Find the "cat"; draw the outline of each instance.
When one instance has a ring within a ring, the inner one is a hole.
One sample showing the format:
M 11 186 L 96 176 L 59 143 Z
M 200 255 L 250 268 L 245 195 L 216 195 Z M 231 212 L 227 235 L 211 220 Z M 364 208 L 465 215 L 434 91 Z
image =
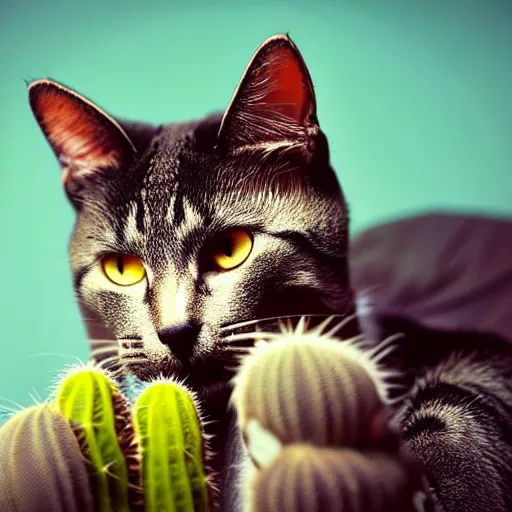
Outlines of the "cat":
M 355 316 L 356 308 L 348 270 L 349 247 L 348 210 L 344 194 L 330 163 L 328 141 L 319 124 L 312 80 L 298 48 L 286 34 L 268 38 L 255 52 L 225 112 L 190 122 L 158 126 L 115 119 L 72 89 L 46 78 L 29 84 L 29 102 L 35 117 L 60 163 L 63 188 L 77 214 L 69 249 L 74 288 L 95 356 L 103 364 L 145 381 L 165 374 L 185 381 L 198 395 L 211 419 L 217 467 L 223 468 L 222 510 L 240 510 L 239 471 L 246 453 L 232 411 L 226 409 L 236 357 L 247 345 L 232 343 L 228 335 L 275 324 L 274 319 L 304 316 L 314 319 L 335 315 L 342 319 Z M 436 509 L 449 511 L 512 510 L 511 489 L 512 452 L 510 441 L 512 390 L 509 378 L 512 359 L 499 342 L 482 352 L 462 336 L 463 342 L 450 347 L 450 337 L 401 321 L 382 321 L 384 336 L 403 331 L 410 343 L 400 342 L 392 363 L 402 368 L 408 391 L 396 409 L 404 440 L 425 468 L 425 474 L 437 499 Z M 353 337 L 361 331 L 357 319 L 345 323 L 339 338 Z

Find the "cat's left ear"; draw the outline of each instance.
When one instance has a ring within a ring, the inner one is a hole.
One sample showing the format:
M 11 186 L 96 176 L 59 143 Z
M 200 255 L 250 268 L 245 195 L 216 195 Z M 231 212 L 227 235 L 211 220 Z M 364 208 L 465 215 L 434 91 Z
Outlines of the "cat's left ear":
M 87 177 L 99 170 L 111 169 L 117 170 L 128 164 L 133 157 L 136 150 L 122 127 L 111 117 L 90 101 L 69 88 L 50 80 L 38 80 L 29 84 L 28 89 L 30 106 L 38 123 L 60 162 L 62 170 L 62 183 L 71 196 L 83 177 Z
M 300 151 L 305 157 L 314 151 L 315 136 L 319 134 L 315 96 L 311 79 L 304 61 L 298 49 L 287 35 L 277 35 L 268 39 L 258 48 L 250 62 L 235 92 L 222 120 L 217 143 L 219 149 L 230 152 L 240 152 L 246 150 L 262 150 L 266 152 L 281 151 Z

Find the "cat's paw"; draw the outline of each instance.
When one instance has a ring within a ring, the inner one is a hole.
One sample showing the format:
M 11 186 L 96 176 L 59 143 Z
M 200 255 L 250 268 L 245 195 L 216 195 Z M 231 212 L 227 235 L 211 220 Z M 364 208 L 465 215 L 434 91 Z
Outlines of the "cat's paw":
M 390 410 L 386 404 L 385 375 L 370 352 L 360 350 L 355 342 L 334 340 L 317 329 L 309 332 L 302 329 L 262 337 L 251 354 L 244 361 L 236 378 L 233 398 L 248 451 L 257 469 L 248 493 L 249 510 L 256 512 L 279 510 L 285 512 L 320 510 L 327 512 L 374 512 L 395 511 L 412 512 L 420 509 L 419 498 L 424 484 L 418 466 L 402 447 L 399 437 L 390 425 Z

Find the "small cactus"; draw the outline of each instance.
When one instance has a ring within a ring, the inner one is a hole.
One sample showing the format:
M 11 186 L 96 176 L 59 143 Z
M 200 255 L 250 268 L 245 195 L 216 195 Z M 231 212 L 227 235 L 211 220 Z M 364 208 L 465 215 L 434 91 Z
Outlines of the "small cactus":
M 41 404 L 23 410 L 12 417 L 0 428 L 0 462 L 3 469 L 0 484 L 0 510 L 29 512 L 41 510 L 75 512 L 91 512 L 95 511 L 93 495 L 89 483 L 89 475 L 77 440 L 64 417 L 48 404 Z
M 160 380 L 141 386 L 133 406 L 120 392 L 115 382 L 103 371 L 90 365 L 75 369 L 62 378 L 49 402 L 21 411 L 0 428 L 0 463 L 9 469 L 0 481 L 0 510 L 70 512 L 124 512 L 147 511 L 206 512 L 209 506 L 208 483 L 203 466 L 204 445 L 202 428 L 194 397 L 186 388 L 169 380 Z
M 263 471 L 256 475 L 253 486 L 250 512 L 309 512 L 315 510 L 326 512 L 416 512 L 414 497 L 419 484 L 411 476 L 408 466 L 399 458 L 392 458 L 385 454 L 373 453 L 367 454 L 347 449 L 322 448 L 303 444 L 294 444 L 285 447 L 275 461 Z
M 171 381 L 162 380 L 151 383 L 136 400 L 133 411 L 136 436 L 141 449 L 145 510 L 150 511 L 204 512 L 208 510 L 208 498 L 207 481 L 203 467 L 203 453 L 202 434 L 196 406 L 192 397 L 185 388 Z
M 100 512 L 129 511 L 128 464 L 118 439 L 129 426 L 128 404 L 124 400 L 113 383 L 107 376 L 91 367 L 77 370 L 63 380 L 59 387 L 56 399 L 56 408 L 72 426 L 83 453 L 90 465 L 91 480 L 96 500 L 96 509 Z
M 378 392 L 376 380 L 372 375 L 378 373 L 376 366 L 348 341 L 343 342 L 313 333 L 300 334 L 290 333 L 275 338 L 271 341 L 258 343 L 252 353 L 245 360 L 236 378 L 233 399 L 238 412 L 240 426 L 244 432 L 250 419 L 256 419 L 264 429 L 274 434 L 282 443 L 309 442 L 321 446 L 353 446 L 375 441 L 383 435 L 387 410 Z
M 249 454 L 255 466 L 250 485 L 246 490 L 250 512 L 296 512 L 318 510 L 325 512 L 384 512 L 390 510 L 401 512 L 415 512 L 414 496 L 421 486 L 417 464 L 400 448 L 398 436 L 389 425 L 390 411 L 386 402 L 384 379 L 387 374 L 380 368 L 374 351 L 361 350 L 355 340 L 336 340 L 316 329 L 307 332 L 301 323 L 296 329 L 282 330 L 281 334 L 257 333 L 259 339 L 251 353 L 243 362 L 234 382 L 233 400 Z

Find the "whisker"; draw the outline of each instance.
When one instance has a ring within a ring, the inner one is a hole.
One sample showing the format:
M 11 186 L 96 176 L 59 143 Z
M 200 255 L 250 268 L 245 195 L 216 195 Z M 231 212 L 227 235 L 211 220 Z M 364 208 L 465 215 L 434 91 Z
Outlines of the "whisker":
M 148 360 L 147 357 L 132 357 L 134 358 L 130 358 L 121 362 L 122 365 L 126 367 L 130 366 L 132 364 L 137 364 L 146 362 L 147 364 Z
M 21 360 L 22 363 L 28 360 L 40 357 L 58 357 L 75 360 L 78 365 L 84 365 L 84 361 L 77 357 L 76 355 L 72 354 L 53 352 L 42 352 L 28 355 Z
M 5 411 L 9 411 L 10 410 L 15 413 L 19 412 L 25 408 L 26 407 L 22 405 L 17 402 L 14 401 L 5 397 L 0 397 L 0 400 L 10 404 L 14 406 L 17 409 L 12 409 L 9 407 L 5 405 L 0 404 L 0 408 L 1 406 Z
M 141 341 L 142 339 L 141 337 L 129 336 L 128 337 L 110 338 L 88 338 L 83 341 L 93 344 L 100 343 L 107 343 L 116 344 L 120 341 L 126 342 L 131 341 Z
M 327 314 L 316 314 L 307 314 L 309 315 L 301 314 L 289 315 L 269 317 L 262 318 L 249 320 L 231 324 L 224 326 L 219 329 L 222 331 L 226 331 L 239 329 L 244 327 L 251 326 L 255 324 L 288 319 L 307 317 L 312 318 L 330 316 Z M 329 315 L 332 317 L 339 317 L 344 315 Z
M 115 354 L 115 355 L 107 357 L 97 357 L 93 356 L 91 359 L 92 363 L 98 368 L 103 368 L 102 364 L 103 362 L 109 360 L 106 365 L 110 365 L 112 361 L 114 361 L 119 358 L 118 354 Z M 105 370 L 109 368 L 105 365 Z
M 19 410 L 16 410 L 0 404 L 0 426 L 1 428 L 4 419 L 8 420 L 20 412 Z
M 0 413 L 5 414 L 16 414 L 21 411 L 13 408 L 11 408 L 2 404 L 0 404 Z
M 43 403 L 44 401 L 42 397 L 39 393 L 37 389 L 34 386 L 32 389 L 32 393 L 36 398 L 39 402 L 39 403 Z
M 249 353 L 250 351 L 250 347 L 236 346 L 225 346 L 223 350 L 232 352 L 241 353 Z
M 299 324 L 295 330 L 289 326 L 287 326 L 283 323 L 280 323 L 280 333 L 261 331 L 255 331 L 242 333 L 232 334 L 221 339 L 228 344 L 231 344 L 240 341 L 251 341 L 261 339 L 273 340 L 282 337 L 283 334 L 288 335 L 292 334 L 303 335 L 307 333 L 307 320 L 301 324 Z M 340 322 L 329 331 L 322 335 L 327 337 L 331 336 L 349 322 L 353 318 L 349 318 Z M 350 338 L 351 342 L 356 343 L 366 340 L 365 336 L 361 334 L 354 337 Z M 328 324 L 324 321 L 321 325 L 312 330 L 312 334 L 319 334 L 318 327 L 323 327 Z M 331 317 L 329 320 L 335 317 Z
M 237 341 L 254 340 L 261 338 L 272 339 L 276 339 L 282 337 L 282 333 L 278 333 L 264 332 L 265 331 L 258 332 L 254 331 L 254 332 L 241 333 L 237 334 L 232 334 L 222 339 L 228 343 L 232 343 Z
M 44 402 L 43 401 L 43 400 L 39 398 L 31 391 L 29 391 L 28 394 L 29 398 L 30 398 L 34 405 L 39 405 Z
M 97 348 L 91 350 L 91 354 L 94 358 L 96 355 L 100 355 L 108 353 L 113 353 L 117 354 L 118 353 L 118 349 L 117 345 L 114 347 L 110 346 Z
M 118 364 L 122 364 L 118 355 L 114 356 L 112 356 L 104 359 L 100 361 L 95 366 L 101 369 L 105 369 L 107 370 L 109 369 L 109 365 Z
M 232 330 L 254 325 L 255 324 L 260 323 L 277 320 L 280 320 L 284 317 L 280 316 L 273 317 L 269 317 L 249 320 L 228 325 L 220 328 L 221 331 Z M 301 315 L 296 315 L 299 316 Z
M 117 369 L 110 372 L 111 377 L 115 379 L 125 372 L 127 371 L 127 370 L 125 366 L 121 366 L 121 367 Z
M 107 339 L 92 338 L 87 340 L 91 345 L 100 344 L 106 344 L 117 345 L 117 339 Z

